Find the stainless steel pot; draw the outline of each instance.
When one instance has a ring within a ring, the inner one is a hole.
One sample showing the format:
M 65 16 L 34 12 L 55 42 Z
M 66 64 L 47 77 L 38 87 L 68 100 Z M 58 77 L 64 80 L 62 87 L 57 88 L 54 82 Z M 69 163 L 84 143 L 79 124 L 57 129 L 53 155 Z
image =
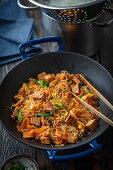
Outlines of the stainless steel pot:
M 95 6 L 91 6 L 83 5 L 82 8 L 77 9 L 73 9 L 72 12 L 74 12 L 74 16 L 73 17 L 71 12 L 69 15 L 70 11 L 66 10 L 65 14 L 63 9 L 63 14 L 62 16 L 61 10 L 49 9 L 42 9 L 42 17 L 44 28 L 44 35 L 47 36 L 62 36 L 63 40 L 63 46 L 65 51 L 70 51 L 79 53 L 83 54 L 87 56 L 91 56 L 93 55 L 99 50 L 100 46 L 100 39 L 101 31 L 100 27 L 110 26 L 113 22 L 113 11 L 111 7 L 111 0 L 106 0 L 104 1 L 102 0 L 103 3 L 100 5 L 99 4 L 100 1 L 97 0 Z M 31 8 L 23 6 L 24 5 L 20 4 L 20 0 L 18 0 L 18 5 L 23 8 L 31 9 Z M 33 0 L 33 3 L 34 2 L 39 1 L 37 0 Z M 50 50 L 51 52 L 51 47 L 49 44 Z M 84 17 L 87 15 L 86 20 Z M 82 13 L 83 14 L 83 20 L 82 17 Z M 68 18 L 69 16 L 70 14 L 70 19 Z M 52 50 L 53 48 L 53 43 L 52 45 Z M 55 52 L 56 50 L 56 45 L 55 47 Z M 32 0 L 28 0 L 31 2 Z M 76 16 L 77 14 L 77 18 L 76 20 Z M 109 16 L 110 14 L 110 18 L 109 20 Z M 34 8 L 38 7 L 36 6 L 37 7 L 32 7 Z M 80 20 L 79 18 L 80 15 Z
M 99 23 L 98 24 L 96 23 L 96 19 L 91 20 L 87 22 L 82 23 L 78 23 L 72 24 L 74 23 L 68 23 L 60 22 L 55 18 L 54 18 L 48 10 L 42 10 L 42 18 L 44 26 L 44 35 L 47 36 L 62 36 L 63 40 L 63 47 L 65 51 L 71 51 L 83 54 L 87 56 L 91 56 L 93 55 L 99 50 L 100 46 L 101 29 L 104 29 L 99 27 L 97 27 L 93 25 L 96 24 L 99 25 Z M 102 24 L 100 24 L 102 26 L 106 25 L 106 23 Z M 105 18 L 103 15 L 103 19 Z M 53 47 L 52 48 L 53 50 Z

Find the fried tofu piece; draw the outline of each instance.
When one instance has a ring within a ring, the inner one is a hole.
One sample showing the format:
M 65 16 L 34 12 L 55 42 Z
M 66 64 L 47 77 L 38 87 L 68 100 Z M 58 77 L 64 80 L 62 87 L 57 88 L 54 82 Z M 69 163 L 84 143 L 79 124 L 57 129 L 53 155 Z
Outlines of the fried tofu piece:
M 75 77 L 72 79 L 73 83 L 80 85 L 81 83 L 81 81 Z
M 68 133 L 68 141 L 67 139 L 68 143 L 74 143 L 78 141 L 78 136 L 77 132 L 71 132 L 73 133 Z
M 45 95 L 44 91 L 35 91 L 33 95 L 33 99 L 37 100 L 44 99 Z
M 44 76 L 48 75 L 44 72 L 43 72 L 36 77 L 39 79 L 40 79 L 44 80 Z
M 23 134 L 23 138 L 31 139 L 35 137 L 34 130 L 29 130 L 31 131 L 25 132 Z
M 48 137 L 42 136 L 40 139 L 41 143 L 44 144 L 50 144 L 51 142 Z
M 79 130 L 87 128 L 85 127 L 87 126 L 83 125 L 85 124 L 79 121 L 77 121 L 77 127 Z
M 58 82 L 60 80 L 56 79 L 52 81 L 49 85 L 49 87 L 55 86 Z
M 77 121 L 77 127 L 79 131 L 78 138 L 81 139 L 84 135 L 86 131 L 86 127 L 85 124 L 79 121 Z
M 41 120 L 40 122 L 40 118 L 34 117 L 32 117 L 31 120 L 31 124 L 38 126 L 40 126 Z
M 84 100 L 89 100 L 87 101 L 94 100 L 96 99 L 95 95 L 91 93 L 88 93 L 82 96 L 83 101 Z
M 51 82 L 55 79 L 55 75 L 53 74 L 48 74 L 44 76 L 44 80 L 50 82 Z
M 48 101 L 44 101 L 46 102 L 43 102 L 43 111 L 47 112 L 51 112 L 52 108 L 52 104 Z
M 78 135 L 78 139 L 80 139 L 84 136 L 86 131 L 84 130 L 86 129 L 80 129 Z
M 66 118 L 65 122 L 72 125 L 75 124 L 76 124 L 76 118 L 75 120 L 74 116 L 70 115 Z
M 78 94 L 80 92 L 79 87 L 79 85 L 77 84 L 72 87 L 72 91 L 73 93 Z
M 86 128 L 90 131 L 94 131 L 97 126 L 97 120 L 96 119 L 92 119 L 94 120 L 91 120 L 86 124 Z

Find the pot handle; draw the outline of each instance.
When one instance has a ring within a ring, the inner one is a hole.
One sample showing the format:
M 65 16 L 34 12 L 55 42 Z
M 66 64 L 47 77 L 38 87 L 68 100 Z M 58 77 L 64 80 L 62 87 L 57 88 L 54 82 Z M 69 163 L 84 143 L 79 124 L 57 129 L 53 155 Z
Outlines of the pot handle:
M 39 38 L 35 40 L 33 40 L 23 43 L 19 45 L 20 54 L 21 54 L 23 60 L 25 60 L 29 58 L 26 52 L 25 53 L 26 48 L 32 47 L 34 45 L 42 43 L 51 42 L 57 42 L 58 46 L 57 51 L 63 51 L 62 39 L 61 36 L 50 36 L 52 37 L 47 37 Z
M 96 20 L 98 21 L 94 21 L 93 19 L 92 23 L 94 26 L 103 27 L 107 27 L 113 24 L 113 19 L 113 15 L 112 16 L 112 18 L 107 21 L 104 23 L 99 22 L 98 20 L 99 16 L 100 18 L 102 14 L 108 12 L 110 14 L 113 14 L 113 13 L 113 9 L 111 7 L 109 8 L 104 11 L 98 16 L 97 16 Z
M 24 5 L 20 2 L 22 0 L 17 0 L 17 5 L 18 3 L 19 7 L 26 9 L 36 9 L 40 7 L 37 6 L 33 7 L 29 7 Z
M 92 141 L 88 143 L 91 147 L 90 149 L 83 151 L 82 152 L 69 155 L 57 156 L 56 155 L 56 151 L 49 150 L 47 151 L 49 155 L 49 159 L 52 161 L 60 161 L 73 160 L 77 160 L 84 157 L 89 156 L 94 153 L 101 150 L 102 147 L 101 144 L 99 144 L 96 140 L 92 140 Z

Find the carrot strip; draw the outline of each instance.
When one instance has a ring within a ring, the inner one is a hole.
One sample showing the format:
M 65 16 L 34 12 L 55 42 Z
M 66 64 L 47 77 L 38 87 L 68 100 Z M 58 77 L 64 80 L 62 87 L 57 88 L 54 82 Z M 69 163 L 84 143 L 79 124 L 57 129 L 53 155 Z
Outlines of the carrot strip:
M 23 132 L 23 130 L 26 126 L 27 129 L 27 122 L 28 118 L 25 118 L 22 123 L 20 127 L 20 131 Z
M 31 120 L 27 119 L 27 130 L 31 130 L 32 128 L 31 124 L 30 126 L 30 121 Z
M 83 91 L 79 93 L 78 96 L 79 98 L 84 92 Z
M 11 117 L 14 121 L 15 119 L 15 117 L 12 113 Z
M 59 138 L 61 138 L 61 133 L 59 128 L 57 126 L 56 131 L 56 136 Z
M 33 129 L 29 131 L 23 133 L 23 137 L 26 138 L 28 138 L 33 137 L 33 138 L 40 134 L 42 132 L 48 129 L 50 127 L 46 126 L 44 126 L 38 129 Z
M 83 114 L 79 116 L 81 116 L 84 117 L 88 115 Z
M 20 132 L 20 126 L 18 125 L 16 126 L 19 132 Z

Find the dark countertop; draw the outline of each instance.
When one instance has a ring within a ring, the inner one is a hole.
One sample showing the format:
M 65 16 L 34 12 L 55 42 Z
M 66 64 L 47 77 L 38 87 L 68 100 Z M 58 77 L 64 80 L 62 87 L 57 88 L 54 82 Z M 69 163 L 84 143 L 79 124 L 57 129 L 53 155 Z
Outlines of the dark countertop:
M 37 149 L 37 150 L 19 142 L 10 136 L 6 131 L 0 123 L 0 167 L 5 161 L 5 160 L 14 155 L 19 154 L 25 154 L 31 156 L 38 162 L 40 169 L 41 170 L 112 170 L 113 168 L 113 128 L 109 127 L 97 140 L 98 140 L 98 142 L 102 144 L 102 150 L 97 153 L 96 153 L 91 156 L 86 158 L 82 158 L 82 160 L 71 161 L 65 162 L 60 162 L 52 163 L 48 158 L 48 154 L 46 151 Z M 104 29 L 103 34 L 106 39 L 102 40 L 103 42 L 101 48 L 101 55 L 100 53 L 101 58 L 101 62 L 102 64 L 111 74 L 113 77 L 113 49 L 112 45 L 113 39 L 113 27 L 111 27 L 110 30 L 110 34 L 108 35 L 106 31 L 106 29 Z M 41 15 L 40 10 L 36 10 L 34 11 L 30 11 L 29 13 L 31 17 L 34 17 L 35 23 L 35 29 L 39 38 L 43 36 L 43 26 L 40 19 Z M 4 77 L 8 72 L 10 70 L 17 64 L 21 61 L 19 61 L 10 64 L 1 66 L 0 69 L 0 83 Z M 45 44 L 43 47 L 43 51 L 47 51 L 47 47 Z

